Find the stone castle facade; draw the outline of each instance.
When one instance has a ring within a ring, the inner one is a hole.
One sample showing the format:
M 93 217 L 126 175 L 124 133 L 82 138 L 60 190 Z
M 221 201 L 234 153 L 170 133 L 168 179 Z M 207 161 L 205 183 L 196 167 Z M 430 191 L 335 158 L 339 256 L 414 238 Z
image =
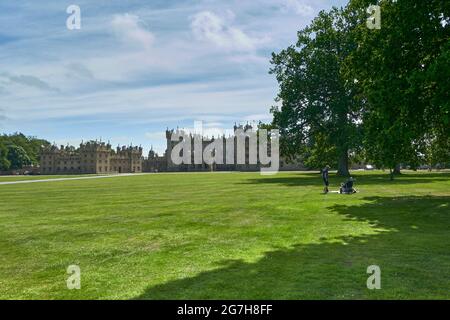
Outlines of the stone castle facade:
M 40 174 L 103 174 L 126 173 L 155 172 L 236 171 L 259 171 L 261 167 L 260 163 L 251 164 L 249 160 L 249 141 L 245 138 L 245 164 L 238 164 L 237 157 L 237 139 L 236 132 L 244 133 L 253 129 L 249 124 L 234 126 L 235 135 L 227 138 L 222 136 L 224 156 L 223 164 L 217 164 L 209 165 L 205 163 L 199 164 L 194 164 L 194 151 L 191 155 L 191 163 L 178 165 L 173 163 L 171 157 L 172 150 L 178 141 L 171 141 L 172 133 L 182 133 L 182 131 L 166 130 L 166 150 L 163 155 L 159 155 L 151 149 L 147 158 L 142 157 L 142 147 L 124 146 L 113 149 L 109 143 L 94 141 L 83 143 L 77 148 L 70 146 L 62 146 L 58 147 L 55 145 L 45 148 L 41 151 Z M 226 139 L 233 139 L 234 148 L 234 160 L 231 164 L 226 162 Z M 302 170 L 305 168 L 299 163 L 287 163 L 280 156 L 280 170 Z M 202 152 L 215 138 L 202 137 Z M 194 145 L 194 135 L 186 134 L 192 146 Z M 267 148 L 270 155 L 270 143 Z
M 114 150 L 109 143 L 94 141 L 90 141 L 85 143 L 81 143 L 78 149 L 72 146 L 59 146 L 53 145 L 43 149 L 40 155 L 40 169 L 41 174 L 98 174 L 121 173 L 137 173 L 142 172 L 142 147 L 124 146 L 118 147 Z
M 205 163 L 199 164 L 195 164 L 195 160 L 194 139 L 197 137 L 193 134 L 187 134 L 182 131 L 166 130 L 166 136 L 167 146 L 166 153 L 170 157 L 166 157 L 167 167 L 167 171 L 256 171 L 260 170 L 260 164 L 251 164 L 249 160 L 249 142 L 247 138 L 245 141 L 245 164 L 238 164 L 237 157 L 237 138 L 238 132 L 244 133 L 253 130 L 251 125 L 248 124 L 244 126 L 240 125 L 234 125 L 234 135 L 230 137 L 222 136 L 217 138 L 222 145 L 223 155 L 222 164 L 217 164 L 209 165 Z M 185 164 L 177 165 L 172 162 L 170 155 L 174 147 L 179 141 L 172 141 L 171 138 L 174 132 L 180 135 L 184 135 L 188 137 L 189 142 L 192 147 L 191 158 L 190 164 Z M 226 155 L 227 153 L 226 139 L 232 139 L 233 151 L 233 159 L 232 163 L 227 163 Z M 200 137 L 202 144 L 202 148 L 201 152 L 203 153 L 206 147 L 217 139 L 213 137 Z
M 190 164 L 184 164 L 178 165 L 173 163 L 171 157 L 172 150 L 179 141 L 171 141 L 173 133 L 183 134 L 183 131 L 177 130 L 166 130 L 166 150 L 164 154 L 160 156 L 151 149 L 148 156 L 143 162 L 144 172 L 190 172 L 213 171 L 259 171 L 261 168 L 259 161 L 255 164 L 251 164 L 249 160 L 250 147 L 248 139 L 245 140 L 245 164 L 238 164 L 237 157 L 237 140 L 238 132 L 245 134 L 249 130 L 253 130 L 252 126 L 248 124 L 246 125 L 234 125 L 234 135 L 231 137 L 219 136 L 223 144 L 223 164 L 217 164 L 209 165 L 205 163 L 199 164 L 194 163 L 194 150 L 191 154 L 191 159 Z M 293 170 L 291 171 L 306 169 L 299 161 L 288 163 L 280 156 L 280 170 L 284 171 Z M 226 143 L 226 139 L 233 139 L 233 156 L 234 160 L 231 164 L 227 163 L 226 154 L 227 154 Z M 216 139 L 213 137 L 202 137 L 202 151 Z M 185 134 L 188 138 L 190 144 L 193 146 L 195 136 L 192 134 Z M 270 155 L 270 143 L 268 146 L 268 152 Z

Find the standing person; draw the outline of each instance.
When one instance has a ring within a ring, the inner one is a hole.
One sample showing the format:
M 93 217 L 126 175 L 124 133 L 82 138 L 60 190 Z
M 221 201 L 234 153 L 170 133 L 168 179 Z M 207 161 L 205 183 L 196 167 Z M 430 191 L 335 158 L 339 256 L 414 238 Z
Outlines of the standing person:
M 328 188 L 329 184 L 329 174 L 328 174 L 330 167 L 327 165 L 322 171 L 322 176 L 324 184 L 324 192 L 325 194 L 329 192 Z

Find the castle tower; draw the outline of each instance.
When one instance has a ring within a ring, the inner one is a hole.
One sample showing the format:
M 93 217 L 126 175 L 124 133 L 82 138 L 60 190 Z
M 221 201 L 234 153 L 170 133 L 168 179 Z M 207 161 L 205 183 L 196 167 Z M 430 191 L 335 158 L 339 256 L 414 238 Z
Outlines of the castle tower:
M 167 144 L 165 155 L 167 163 L 167 166 L 169 170 L 176 167 L 173 163 L 171 157 L 174 142 L 171 141 L 172 136 L 174 132 L 173 128 L 172 130 L 166 129 L 166 146 Z

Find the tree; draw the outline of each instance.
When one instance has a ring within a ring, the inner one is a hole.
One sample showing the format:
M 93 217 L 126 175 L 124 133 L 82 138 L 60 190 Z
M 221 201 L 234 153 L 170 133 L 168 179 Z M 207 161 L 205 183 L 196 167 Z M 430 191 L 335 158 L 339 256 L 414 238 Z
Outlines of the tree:
M 309 140 L 307 145 L 304 149 L 305 154 L 304 161 L 304 166 L 311 168 L 323 168 L 327 165 L 334 167 L 339 166 L 336 155 L 338 154 L 336 148 L 330 140 L 328 136 L 319 132 L 318 132 Z
M 10 167 L 10 163 L 7 157 L 8 153 L 8 148 L 4 145 L 2 141 L 0 141 L 0 171 L 5 171 L 9 170 Z
M 427 132 L 425 136 L 431 144 L 429 159 L 435 159 L 431 162 L 449 162 L 450 148 L 450 82 L 447 80 L 450 73 L 450 39 L 444 46 L 440 55 L 434 60 L 426 71 L 417 75 L 417 79 L 414 83 L 414 90 L 418 91 L 422 88 L 421 92 L 427 102 L 425 113 L 425 118 L 429 125 Z
M 24 149 L 20 146 L 14 145 L 15 144 L 10 144 L 6 147 L 8 148 L 7 158 L 10 163 L 10 169 L 14 170 L 19 169 L 20 169 L 24 166 L 31 165 L 31 160 Z
M 437 0 L 417 1 L 412 2 L 406 0 L 390 1 L 351 0 L 348 8 L 353 14 L 358 26 L 353 33 L 358 46 L 346 60 L 347 78 L 356 80 L 360 89 L 360 96 L 364 102 L 364 146 L 369 158 L 379 166 L 389 168 L 392 174 L 400 163 L 416 166 L 420 163 L 423 154 L 427 152 L 427 135 L 437 127 L 442 128 L 439 132 L 444 136 L 448 136 L 449 106 L 448 88 L 449 60 L 448 50 L 449 36 L 449 2 Z M 367 17 L 366 9 L 369 5 L 378 3 L 381 7 L 381 30 L 369 30 L 364 23 Z
M 428 166 L 430 171 L 435 167 L 441 167 L 439 168 L 446 167 L 450 162 L 450 137 L 445 137 L 440 134 L 432 136 L 430 135 L 427 140 L 427 151 L 425 155 L 425 161 Z
M 39 163 L 39 154 L 42 146 L 47 146 L 51 144 L 48 141 L 41 139 L 35 137 L 29 136 L 28 137 L 21 133 L 16 133 L 9 135 L 0 135 L 0 144 L 3 144 L 6 148 L 6 146 L 11 145 L 20 146 L 25 152 L 29 158 L 31 162 L 31 164 L 36 165 Z
M 354 50 L 355 44 L 350 36 L 352 27 L 346 18 L 342 9 L 333 8 L 330 12 L 321 11 L 308 27 L 298 32 L 298 41 L 295 47 L 291 46 L 277 54 L 272 54 L 272 67 L 270 73 L 275 74 L 279 83 L 280 89 L 276 100 L 281 103 L 281 107 L 271 107 L 274 117 L 273 124 L 280 129 L 281 143 L 281 149 L 284 156 L 293 157 L 301 152 L 311 156 L 306 160 L 312 165 L 321 166 L 327 163 L 338 165 L 338 174 L 345 176 L 349 175 L 349 151 L 359 144 L 360 132 L 360 105 L 355 98 L 355 90 L 353 81 L 347 81 L 341 69 L 347 56 Z

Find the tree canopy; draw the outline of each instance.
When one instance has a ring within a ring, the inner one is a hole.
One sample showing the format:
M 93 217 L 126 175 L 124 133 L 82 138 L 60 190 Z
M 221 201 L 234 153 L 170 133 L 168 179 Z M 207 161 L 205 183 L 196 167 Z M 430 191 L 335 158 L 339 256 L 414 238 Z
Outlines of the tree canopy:
M 305 28 L 299 31 L 297 44 L 273 55 L 271 72 L 276 75 L 280 88 L 277 100 L 281 106 L 271 107 L 274 118 L 273 124 L 280 129 L 282 151 L 291 156 L 300 153 L 308 155 L 306 161 L 314 167 L 322 166 L 327 162 L 337 165 L 339 174 L 348 174 L 348 157 L 355 154 L 381 167 L 392 171 L 401 164 L 415 168 L 423 163 L 449 162 L 448 153 L 450 127 L 449 88 L 448 76 L 450 72 L 450 6 L 448 2 L 436 0 L 423 1 L 391 0 L 351 0 L 345 8 L 323 11 Z M 368 5 L 379 5 L 381 12 L 381 29 L 370 29 L 366 26 Z
M 306 161 L 313 166 L 323 166 L 330 162 L 338 165 L 339 174 L 348 175 L 348 163 L 349 151 L 359 144 L 359 134 L 360 104 L 354 99 L 355 91 L 354 83 L 345 79 L 342 66 L 347 57 L 352 51 L 355 45 L 350 36 L 350 32 L 352 27 L 344 17 L 343 10 L 335 8 L 329 12 L 322 11 L 313 21 L 310 26 L 298 32 L 298 40 L 297 44 L 286 49 L 277 54 L 273 54 L 271 72 L 275 74 L 280 85 L 280 90 L 277 99 L 281 104 L 281 108 L 273 107 L 274 123 L 279 127 L 282 138 L 281 148 L 286 156 L 293 155 L 300 150 L 307 154 Z
M 30 164 L 37 165 L 39 162 L 39 153 L 42 146 L 50 145 L 48 141 L 34 137 L 28 137 L 19 132 L 11 135 L 0 135 L 0 170 L 4 171 L 21 169 L 23 166 L 32 165 Z
M 379 166 L 388 168 L 392 170 L 400 163 L 416 167 L 422 162 L 427 150 L 427 143 L 435 143 L 444 135 L 448 136 L 448 100 L 448 81 L 444 79 L 444 74 L 448 75 L 450 70 L 448 57 L 449 33 L 449 13 L 443 1 L 434 0 L 413 2 L 404 0 L 392 1 L 379 1 L 382 15 L 380 30 L 371 30 L 363 26 L 365 8 L 374 1 L 356 0 L 350 2 L 347 10 L 354 12 L 360 24 L 353 32 L 358 45 L 347 61 L 347 77 L 357 79 L 361 92 L 361 98 L 366 100 L 363 118 L 365 133 L 363 142 L 369 159 Z

